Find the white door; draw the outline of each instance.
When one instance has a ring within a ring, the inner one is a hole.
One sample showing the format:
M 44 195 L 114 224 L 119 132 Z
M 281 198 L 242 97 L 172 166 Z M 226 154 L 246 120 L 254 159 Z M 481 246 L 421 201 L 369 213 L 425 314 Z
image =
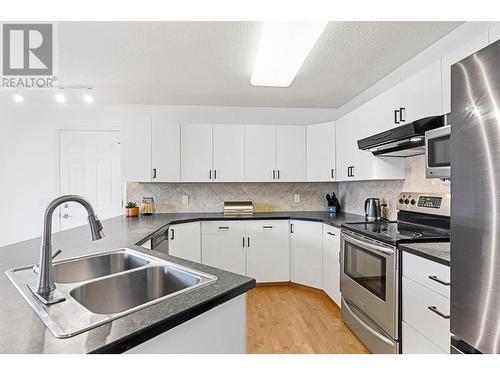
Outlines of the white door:
M 171 225 L 169 228 L 168 237 L 169 253 L 170 255 L 196 262 L 201 262 L 201 231 L 200 222 L 193 222 L 191 223 L 186 223 Z
M 151 140 L 152 145 L 151 158 L 152 175 L 151 182 L 180 182 L 180 124 L 169 123 L 154 119 L 152 123 Z
M 307 180 L 312 182 L 321 181 L 335 181 L 335 122 L 329 122 L 327 123 L 311 125 L 307 127 Z
M 258 220 L 246 223 L 246 231 L 247 241 L 246 246 L 247 276 L 255 278 L 258 283 L 272 282 L 281 282 L 290 280 L 290 257 L 289 234 L 289 221 L 265 221 Z
M 214 169 L 213 176 L 215 182 L 240 182 L 244 181 L 245 175 L 244 173 L 245 165 L 244 159 L 245 155 L 244 149 L 245 137 L 245 125 L 223 124 L 213 125 L 213 143 L 214 147 L 213 152 Z
M 278 181 L 289 182 L 306 181 L 306 130 L 304 126 L 276 126 L 276 161 L 277 177 Z
M 116 131 L 60 131 L 60 183 L 61 195 L 72 194 L 80 195 L 86 198 L 92 203 L 99 218 L 104 219 L 120 215 L 122 211 L 121 182 L 120 169 L 120 132 Z M 73 203 L 67 203 L 61 207 L 61 230 L 67 229 L 86 224 L 88 215 L 81 205 Z
M 488 32 L 485 32 L 468 42 L 463 44 L 458 48 L 453 51 L 442 58 L 442 93 L 443 113 L 447 113 L 451 112 L 451 66 L 456 63 L 481 49 L 487 46 L 489 41 L 489 37 Z
M 249 125 L 245 127 L 245 181 L 250 182 L 265 182 L 274 181 L 276 176 L 275 165 L 275 127 L 264 125 Z
M 202 182 L 213 181 L 213 172 L 212 168 L 213 164 L 212 151 L 212 125 L 208 124 L 181 124 L 181 181 L 186 182 Z
M 329 225 L 323 224 L 323 289 L 334 302 L 340 307 L 341 302 L 340 299 L 341 296 L 340 291 L 340 231 L 339 229 Z
M 312 222 L 293 220 L 290 222 L 292 227 L 291 240 L 291 281 L 300 284 L 320 289 L 322 289 L 323 256 L 322 243 L 322 224 L 317 222 Z
M 121 129 L 121 145 L 122 177 L 122 182 L 151 182 L 151 117 L 147 116 L 129 116 L 123 119 Z

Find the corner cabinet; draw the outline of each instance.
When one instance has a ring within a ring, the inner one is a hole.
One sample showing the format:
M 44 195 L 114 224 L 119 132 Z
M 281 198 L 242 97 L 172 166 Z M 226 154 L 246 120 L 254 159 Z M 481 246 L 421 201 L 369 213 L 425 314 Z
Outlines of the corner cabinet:
M 291 281 L 295 283 L 308 286 L 322 290 L 323 278 L 323 240 L 322 242 L 323 230 L 322 223 L 296 220 L 290 220 L 291 232 Z
M 122 182 L 180 182 L 180 124 L 167 122 L 148 116 L 129 116 L 123 119 L 121 129 L 122 178 Z
M 335 158 L 336 154 L 335 129 L 335 122 L 325 122 L 327 123 L 316 124 L 307 126 L 307 181 L 316 182 L 326 182 L 335 181 L 336 166 L 336 162 Z

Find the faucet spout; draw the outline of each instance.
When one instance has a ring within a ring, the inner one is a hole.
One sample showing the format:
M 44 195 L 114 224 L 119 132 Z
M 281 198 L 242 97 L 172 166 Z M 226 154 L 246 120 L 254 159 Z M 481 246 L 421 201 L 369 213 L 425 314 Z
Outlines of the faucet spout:
M 76 195 L 66 195 L 54 199 L 47 207 L 44 216 L 44 220 L 40 255 L 39 270 L 36 285 L 33 292 L 45 305 L 62 301 L 53 295 L 56 288 L 54 273 L 52 262 L 52 246 L 51 242 L 52 228 L 52 216 L 57 207 L 66 202 L 73 202 L 81 204 L 86 210 L 88 214 L 88 220 L 90 228 L 91 238 L 93 241 L 101 239 L 104 237 L 102 225 L 95 213 L 94 209 L 88 200 L 83 197 Z

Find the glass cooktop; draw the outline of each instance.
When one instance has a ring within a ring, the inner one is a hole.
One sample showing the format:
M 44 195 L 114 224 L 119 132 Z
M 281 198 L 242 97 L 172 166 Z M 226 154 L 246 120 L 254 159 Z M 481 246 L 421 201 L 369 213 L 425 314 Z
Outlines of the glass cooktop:
M 424 241 L 448 241 L 450 237 L 448 230 L 434 228 L 398 221 L 388 221 L 382 220 L 382 221 L 351 223 L 344 223 L 342 227 L 357 233 L 368 236 L 380 241 L 395 244 L 402 242 Z

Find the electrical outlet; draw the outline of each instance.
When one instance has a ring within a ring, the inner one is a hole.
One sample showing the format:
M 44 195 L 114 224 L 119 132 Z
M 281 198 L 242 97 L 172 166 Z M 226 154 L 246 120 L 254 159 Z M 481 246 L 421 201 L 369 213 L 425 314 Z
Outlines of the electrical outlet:
M 188 195 L 183 195 L 182 198 L 182 203 L 185 205 L 189 204 L 189 199 Z
M 294 197 L 294 202 L 296 203 L 300 203 L 300 194 L 295 194 Z

